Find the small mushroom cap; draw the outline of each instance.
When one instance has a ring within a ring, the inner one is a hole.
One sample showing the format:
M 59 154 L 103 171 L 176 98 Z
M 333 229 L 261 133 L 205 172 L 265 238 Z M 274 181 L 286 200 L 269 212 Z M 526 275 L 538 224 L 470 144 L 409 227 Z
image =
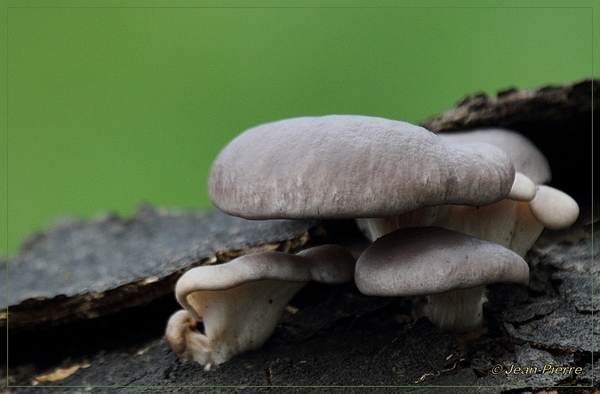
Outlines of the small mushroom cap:
M 182 305 L 187 306 L 187 296 L 193 292 L 211 290 L 226 290 L 248 282 L 270 279 L 291 282 L 305 282 L 316 281 L 324 283 L 343 283 L 351 280 L 353 276 L 355 259 L 349 250 L 339 245 L 323 245 L 301 251 L 294 255 L 282 252 L 266 252 L 244 255 L 224 264 L 196 267 L 186 272 L 178 281 L 176 285 L 176 297 Z
M 551 179 L 551 172 L 549 164 L 542 152 L 527 138 L 520 133 L 510 130 L 499 128 L 489 128 L 487 129 L 479 129 L 462 132 L 455 132 L 437 133 L 444 141 L 455 143 L 482 142 L 494 145 L 504 150 L 512 161 L 517 171 L 524 174 L 537 184 L 548 183 Z
M 472 288 L 493 283 L 527 283 L 529 276 L 529 268 L 526 262 L 516 253 L 500 245 L 461 233 L 436 227 L 406 228 L 395 231 L 376 240 L 361 256 L 356 264 L 355 279 L 358 288 L 363 294 L 383 296 L 413 296 L 437 294 L 455 290 Z
M 499 201 L 509 194 L 515 175 L 514 166 L 503 150 L 489 144 L 448 144 L 436 135 L 423 128 L 404 122 L 372 117 L 348 115 L 329 115 L 331 116 L 294 118 L 261 125 L 248 130 L 240 135 L 224 148 L 213 164 L 209 177 L 209 195 L 213 203 L 224 212 L 251 219 L 290 218 L 340 218 L 379 217 L 395 215 L 429 205 L 449 204 L 484 205 Z
M 533 200 L 536 194 L 536 186 L 534 182 L 529 178 L 523 174 L 517 171 L 513 185 L 509 194 L 506 198 L 519 201 L 529 201 Z
M 537 188 L 537 192 L 536 196 L 529 204 L 532 213 L 537 220 L 549 229 L 554 230 L 558 230 L 566 228 L 570 226 L 577 220 L 580 211 L 577 202 L 567 194 L 557 189 L 540 184 Z

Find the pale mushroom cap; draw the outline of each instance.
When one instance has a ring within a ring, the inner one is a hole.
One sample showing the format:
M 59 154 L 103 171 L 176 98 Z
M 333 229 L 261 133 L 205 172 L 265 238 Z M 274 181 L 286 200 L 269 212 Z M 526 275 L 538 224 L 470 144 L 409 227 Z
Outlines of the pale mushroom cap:
M 558 230 L 566 228 L 570 226 L 577 220 L 580 211 L 577 202 L 567 194 L 557 189 L 540 184 L 537 188 L 537 192 L 536 196 L 529 204 L 532 213 L 537 220 L 549 229 L 554 230 Z
M 513 185 L 509 194 L 506 198 L 519 201 L 529 201 L 533 200 L 536 194 L 536 186 L 534 182 L 524 174 L 517 172 L 515 178 Z
M 493 283 L 527 283 L 529 276 L 529 268 L 526 262 L 516 253 L 500 245 L 461 233 L 436 227 L 400 229 L 376 240 L 361 256 L 356 264 L 355 279 L 358 288 L 363 294 L 385 296 L 412 296 L 437 294 L 455 290 L 472 288 Z
M 346 218 L 390 216 L 429 205 L 448 204 L 479 205 L 491 204 L 509 195 L 515 175 L 514 166 L 503 150 L 488 144 L 450 144 L 423 128 L 403 122 L 373 117 L 346 115 L 331 115 L 322 117 L 295 118 L 261 125 L 246 131 L 231 142 L 219 155 L 213 164 L 209 177 L 209 196 L 217 207 L 230 214 L 251 219 L 286 218 Z
M 193 292 L 211 290 L 226 290 L 248 282 L 268 279 L 291 282 L 303 282 L 318 281 L 324 283 L 343 283 L 352 279 L 354 267 L 354 257 L 346 248 L 336 245 L 323 245 L 301 251 L 294 255 L 282 252 L 266 252 L 244 255 L 224 264 L 196 267 L 186 272 L 178 281 L 176 285 L 176 295 L 179 302 L 183 305 L 187 296 Z
M 295 255 L 279 252 L 265 252 L 242 256 L 230 262 L 212 266 L 202 266 L 187 271 L 179 280 L 176 286 L 176 298 L 185 310 L 172 315 L 167 325 L 166 337 L 173 350 L 184 359 L 191 359 L 203 365 L 208 370 L 229 360 L 237 354 L 262 346 L 273 332 L 289 301 L 304 285 L 313 280 L 326 283 L 340 283 L 350 281 L 353 277 L 355 260 L 351 252 L 339 245 L 323 245 L 304 250 Z
M 516 171 L 521 172 L 531 179 L 534 183 L 539 184 L 548 183 L 551 179 L 551 172 L 549 164 L 542 152 L 527 138 L 520 133 L 510 130 L 499 128 L 491 128 L 487 129 L 479 129 L 461 132 L 455 132 L 437 133 L 441 138 L 448 142 L 457 143 L 482 142 L 494 145 L 504 150 L 514 164 Z

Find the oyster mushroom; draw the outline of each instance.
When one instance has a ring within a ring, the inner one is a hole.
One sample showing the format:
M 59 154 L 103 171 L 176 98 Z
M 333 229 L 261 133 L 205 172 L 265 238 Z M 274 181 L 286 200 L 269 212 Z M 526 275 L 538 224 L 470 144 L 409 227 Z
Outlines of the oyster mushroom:
M 403 215 L 361 223 L 365 233 L 371 236 L 378 243 L 389 235 L 403 230 L 407 233 L 435 226 L 489 242 L 512 251 L 523 258 L 535 242 L 545 227 L 556 230 L 567 228 L 575 222 L 579 214 L 579 208 L 576 202 L 568 195 L 549 186 L 538 185 L 534 199 L 528 202 L 508 199 L 482 207 L 451 205 L 424 208 Z M 489 282 L 480 284 L 481 288 L 441 293 L 434 290 L 423 305 L 423 299 L 417 299 L 415 303 L 415 315 L 419 316 L 424 315 L 441 328 L 452 330 L 465 330 L 474 328 L 481 322 L 482 306 L 486 300 L 484 288 Z M 438 242 L 431 234 L 428 239 L 431 247 L 437 247 Z M 410 292 L 398 291 L 396 295 L 410 296 Z M 369 279 L 356 277 L 356 281 L 364 283 Z M 406 270 L 397 270 L 396 275 L 404 275 Z M 356 276 L 361 275 L 358 262 Z M 450 274 L 447 279 L 450 284 L 453 280 Z M 372 289 L 367 294 L 377 294 Z M 508 280 L 497 280 L 494 282 L 505 282 Z M 492 264 L 492 256 L 487 256 Z M 526 283 L 512 280 L 516 283 Z M 430 254 L 428 259 L 435 255 Z
M 485 286 L 492 283 L 503 283 L 508 282 L 526 284 L 529 278 L 529 267 L 522 257 L 503 246 L 458 232 L 436 227 L 399 229 L 378 239 L 368 247 L 358 260 L 355 273 L 355 281 L 362 294 L 382 296 L 424 296 L 417 308 L 416 315 L 425 315 L 435 324 L 442 329 L 469 330 L 481 325 L 483 317 L 482 306 L 485 301 Z
M 534 186 L 533 198 L 525 198 L 530 194 L 533 181 L 523 174 L 517 173 L 511 196 L 496 203 L 479 207 L 455 205 L 445 205 L 422 208 L 418 210 L 391 217 L 368 220 L 357 220 L 359 226 L 372 241 L 399 228 L 437 226 L 489 241 L 510 249 L 523 258 L 537 239 L 545 227 L 554 230 L 567 228 L 575 222 L 579 214 L 579 208 L 576 202 L 568 195 L 549 186 L 542 185 Z M 454 291 L 430 296 L 416 301 L 416 315 L 425 315 L 441 328 L 459 330 L 474 328 L 481 320 L 482 306 L 486 299 L 482 286 L 480 290 L 473 289 L 466 291 Z M 522 136 L 504 130 L 478 131 L 472 136 L 461 133 L 454 139 L 463 141 L 484 140 L 505 149 L 518 168 L 539 181 L 551 179 L 550 171 L 547 161 L 535 146 Z M 490 137 L 499 137 L 498 141 Z
M 172 315 L 166 327 L 166 338 L 175 353 L 184 359 L 197 361 L 207 370 L 230 359 L 240 353 L 261 347 L 271 335 L 281 317 L 288 302 L 301 288 L 311 281 L 326 283 L 342 283 L 352 280 L 355 260 L 349 251 L 339 245 L 324 245 L 300 251 L 295 255 L 282 252 L 267 252 L 245 255 L 224 264 L 196 267 L 186 272 L 178 281 L 176 287 L 176 298 L 184 309 Z
M 528 204 L 534 201 L 538 192 L 534 181 L 527 174 L 539 181 L 549 179 L 550 173 L 547 162 L 536 147 L 522 136 L 507 132 L 478 132 L 469 134 L 472 140 L 461 138 L 451 142 L 422 128 L 403 122 L 371 117 L 344 115 L 331 115 L 322 117 L 295 118 L 261 125 L 246 131 L 231 142 L 219 155 L 213 164 L 209 178 L 209 195 L 214 204 L 227 213 L 251 219 L 285 218 L 302 219 L 322 218 L 329 219 L 356 218 L 359 226 L 371 241 L 400 228 L 438 226 L 454 230 L 517 250 L 518 255 L 524 255 L 543 229 L 543 224 L 535 219 Z M 514 162 L 526 173 L 516 172 Z M 499 134 L 501 138 L 488 138 Z
M 478 129 L 470 131 L 457 133 L 437 133 L 445 141 L 461 144 L 469 144 L 479 142 L 489 143 L 502 149 L 514 164 L 517 172 L 510 194 L 502 201 L 485 206 L 461 205 L 445 205 L 431 206 L 399 215 L 382 218 L 358 219 L 357 223 L 366 236 L 372 241 L 390 232 L 403 227 L 438 226 L 459 231 L 504 245 L 524 256 L 545 227 L 553 230 L 566 228 L 573 224 L 579 215 L 579 206 L 569 195 L 551 187 L 537 184 L 548 182 L 551 178 L 551 171 L 547 160 L 532 142 L 521 134 L 505 129 Z
M 549 182 L 551 178 L 551 171 L 548 161 L 539 149 L 527 138 L 521 134 L 511 130 L 499 128 L 490 128 L 488 129 L 478 129 L 461 132 L 441 132 L 436 134 L 443 140 L 449 143 L 461 144 L 484 143 L 493 145 L 503 150 L 514 165 L 516 173 L 514 183 L 510 193 L 505 199 L 520 201 L 531 201 L 537 195 L 536 185 Z M 398 217 L 393 216 L 384 218 L 362 219 L 358 220 L 358 224 L 368 238 L 373 240 L 398 228 L 412 226 L 427 226 L 438 225 L 439 216 L 447 214 L 447 210 L 460 211 L 461 220 L 466 220 L 468 212 L 475 213 L 472 209 L 463 207 L 457 208 L 446 206 L 431 206 L 418 211 Z M 503 207 L 502 211 L 509 215 L 507 219 L 510 223 L 513 219 L 517 203 L 507 203 L 514 208 Z M 468 233 L 475 236 L 481 236 L 479 229 L 474 233 Z M 484 238 L 490 240 L 495 240 L 495 238 Z M 479 213 L 478 217 L 486 216 Z M 498 205 L 493 210 L 498 211 Z M 476 228 L 482 228 L 479 223 Z M 534 240 L 539 236 L 540 230 Z
M 229 214 L 250 219 L 286 218 L 291 219 L 346 219 L 384 217 L 400 214 L 426 206 L 452 204 L 481 206 L 497 202 L 509 195 L 515 179 L 514 166 L 503 150 L 486 143 L 464 144 L 445 143 L 441 138 L 425 129 L 405 122 L 372 117 L 350 115 L 331 115 L 320 117 L 306 117 L 289 119 L 261 125 L 245 131 L 226 146 L 213 163 L 209 176 L 208 189 L 211 200 L 220 209 Z

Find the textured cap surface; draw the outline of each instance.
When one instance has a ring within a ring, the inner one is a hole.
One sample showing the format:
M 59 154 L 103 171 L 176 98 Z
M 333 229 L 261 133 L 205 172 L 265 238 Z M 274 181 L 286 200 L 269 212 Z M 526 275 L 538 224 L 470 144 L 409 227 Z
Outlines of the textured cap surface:
M 225 147 L 213 164 L 209 178 L 209 195 L 215 205 L 229 214 L 252 219 L 283 218 L 346 218 L 390 216 L 428 205 L 449 204 L 486 205 L 500 200 L 508 195 L 515 175 L 514 166 L 503 150 L 488 144 L 450 144 L 425 129 L 404 122 L 372 117 L 348 115 L 331 115 L 322 117 L 295 118 L 261 125 L 244 132 Z
M 521 134 L 510 130 L 498 128 L 487 128 L 462 132 L 446 133 L 437 133 L 444 141 L 455 143 L 480 142 L 492 144 L 504 150 L 512 161 L 515 167 L 516 171 L 523 173 L 535 183 L 538 184 L 548 183 L 551 178 L 551 172 L 549 164 L 546 158 L 540 150 L 527 138 Z
M 194 291 L 213 290 L 226 290 L 247 282 L 269 279 L 292 282 L 307 282 L 315 280 L 324 283 L 343 283 L 351 280 L 354 268 L 354 259 L 351 253 L 344 247 L 337 245 L 323 245 L 300 251 L 295 255 L 283 252 L 264 252 L 244 255 L 224 264 L 200 266 L 187 271 L 178 281 L 176 289 L 179 299 Z
M 361 256 L 356 264 L 355 279 L 358 288 L 363 294 L 385 296 L 412 296 L 438 294 L 453 290 L 470 288 L 493 283 L 527 283 L 529 276 L 529 268 L 526 262 L 516 253 L 500 245 L 461 233 L 436 227 L 400 229 L 376 240 Z

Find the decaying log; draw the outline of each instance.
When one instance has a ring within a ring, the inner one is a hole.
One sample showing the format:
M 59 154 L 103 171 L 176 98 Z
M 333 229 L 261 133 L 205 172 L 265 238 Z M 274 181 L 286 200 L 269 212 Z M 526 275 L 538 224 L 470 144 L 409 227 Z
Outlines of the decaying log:
M 532 266 L 530 285 L 491 285 L 484 309 L 487 325 L 467 334 L 443 333 L 425 319 L 413 320 L 410 299 L 362 296 L 352 284 L 337 286 L 309 284 L 292 300 L 281 323 L 263 348 L 240 355 L 207 373 L 198 364 L 179 361 L 162 338 L 167 317 L 177 308 L 171 292 L 176 277 L 190 265 L 215 262 L 264 247 L 292 250 L 318 242 L 357 244 L 365 241 L 351 222 L 277 223 L 245 222 L 216 213 L 174 213 L 144 208 L 130 222 L 109 216 L 88 224 L 77 222 L 62 224 L 32 238 L 17 258 L 9 262 L 9 392 L 55 392 L 39 386 L 61 386 L 61 392 L 80 392 L 87 386 L 103 386 L 98 392 L 141 393 L 154 386 L 172 393 L 194 392 L 194 387 L 211 387 L 211 392 L 231 392 L 237 387 L 247 387 L 244 392 L 259 393 L 270 387 L 297 387 L 291 391 L 306 392 L 300 387 L 346 386 L 345 392 L 368 392 L 367 387 L 405 387 L 410 392 L 431 392 L 430 386 L 443 386 L 434 392 L 462 392 L 511 393 L 554 387 L 556 391 L 592 392 L 600 372 L 596 355 L 600 346 L 599 299 L 600 279 L 591 244 L 598 245 L 598 236 L 593 234 L 591 159 L 592 113 L 598 115 L 598 82 L 586 81 L 570 85 L 546 87 L 533 91 L 507 90 L 492 99 L 479 94 L 464 100 L 455 108 L 422 124 L 433 132 L 488 127 L 506 127 L 525 133 L 548 156 L 554 176 L 551 184 L 572 194 L 582 206 L 582 217 L 572 228 L 559 232 L 545 231 L 526 258 Z M 40 266 L 50 275 L 64 275 L 74 269 L 63 266 L 82 260 L 94 265 L 97 274 L 114 272 L 97 262 L 114 261 L 114 256 L 103 260 L 89 250 L 104 250 L 122 248 L 120 257 L 143 264 L 111 276 L 87 278 L 88 282 L 44 290 L 31 284 L 40 280 Z M 166 217 L 187 222 L 186 226 L 158 224 Z M 59 256 L 78 256 L 72 263 L 63 263 Z M 67 237 L 68 229 L 79 228 L 72 237 Z M 155 243 L 159 249 L 141 251 Z M 96 237 L 105 240 L 94 245 Z

